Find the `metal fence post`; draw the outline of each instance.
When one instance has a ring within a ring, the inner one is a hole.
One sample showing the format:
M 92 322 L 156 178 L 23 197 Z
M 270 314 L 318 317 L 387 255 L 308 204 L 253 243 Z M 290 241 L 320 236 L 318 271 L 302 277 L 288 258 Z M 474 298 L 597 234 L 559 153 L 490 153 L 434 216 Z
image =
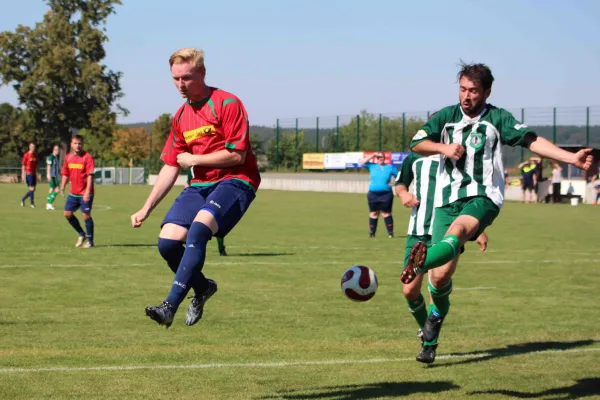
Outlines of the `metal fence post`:
M 316 117 L 316 151 L 318 154 L 319 150 L 319 117 Z
M 402 117 L 402 150 L 400 151 L 404 151 L 406 142 L 406 121 L 405 112 L 403 112 Z
M 556 139 L 557 134 L 556 117 L 557 117 L 556 112 L 556 107 L 554 107 L 553 110 L 553 143 L 556 144 L 556 143 L 557 137 Z
M 356 145 L 356 149 L 354 149 L 358 152 L 360 148 L 360 117 L 361 116 L 357 115 L 357 121 L 356 128 L 357 136 Z
M 335 151 L 338 152 L 339 152 L 339 116 L 336 116 L 336 128 L 335 147 Z
M 380 112 L 378 122 L 378 134 L 379 138 L 378 143 L 379 143 L 378 150 L 381 151 L 382 151 L 382 115 Z
M 590 124 L 590 106 L 586 107 L 586 147 L 589 146 L 589 142 Z
M 279 157 L 280 159 L 279 152 L 279 148 L 280 132 L 280 128 L 279 119 L 277 119 L 276 128 L 276 166 L 277 172 L 279 169 Z
M 525 111 L 523 107 L 521 110 L 521 123 L 524 124 L 525 122 Z M 525 161 L 524 160 L 524 147 L 521 147 L 521 162 Z
M 299 133 L 298 122 L 298 118 L 296 118 L 295 123 L 295 163 L 294 161 L 295 167 L 295 171 L 297 171 L 298 167 L 298 157 Z

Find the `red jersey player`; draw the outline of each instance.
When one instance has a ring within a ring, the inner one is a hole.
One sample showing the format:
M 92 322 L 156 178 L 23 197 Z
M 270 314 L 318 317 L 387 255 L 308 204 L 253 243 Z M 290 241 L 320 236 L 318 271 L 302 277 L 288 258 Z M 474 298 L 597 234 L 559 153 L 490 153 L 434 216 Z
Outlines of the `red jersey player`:
M 164 147 L 162 158 L 165 164 L 159 174 L 153 189 L 142 208 L 131 217 L 132 227 L 138 228 L 174 185 L 181 168 L 192 168 L 191 185 L 179 195 L 163 220 L 158 242 L 159 252 L 176 275 L 169 294 L 161 305 L 146 307 L 146 315 L 161 325 L 170 326 L 176 312 L 189 290 L 193 288 L 195 293 L 187 310 L 186 325 L 194 325 L 202 316 L 205 303 L 217 290 L 217 283 L 202 274 L 207 243 L 213 236 L 225 237 L 240 220 L 254 199 L 260 180 L 257 164 L 250 145 L 248 116 L 242 102 L 235 96 L 222 90 L 207 86 L 205 80 L 204 52 L 193 48 L 185 48 L 174 53 L 169 60 L 173 80 L 178 90 L 187 101 L 174 116 L 170 135 Z
M 22 180 L 27 184 L 28 188 L 28 192 L 22 197 L 21 202 L 21 206 L 24 207 L 25 203 L 24 203 L 27 198 L 30 198 L 31 208 L 35 208 L 34 197 L 34 193 L 36 188 L 37 182 L 37 169 L 38 163 L 37 156 L 35 152 L 37 146 L 33 143 L 29 143 L 28 151 L 24 155 L 22 159 Z
M 75 246 L 85 248 L 95 247 L 93 238 L 94 230 L 94 225 L 91 214 L 94 192 L 94 161 L 91 155 L 83 150 L 83 137 L 80 135 L 73 135 L 71 142 L 71 148 L 72 152 L 67 154 L 61 170 L 62 179 L 60 189 L 63 192 L 69 180 L 71 183 L 71 187 L 65 203 L 64 211 L 64 215 L 69 223 L 77 232 L 79 236 Z M 86 227 L 87 235 L 83 230 L 77 218 L 72 213 L 81 207 Z

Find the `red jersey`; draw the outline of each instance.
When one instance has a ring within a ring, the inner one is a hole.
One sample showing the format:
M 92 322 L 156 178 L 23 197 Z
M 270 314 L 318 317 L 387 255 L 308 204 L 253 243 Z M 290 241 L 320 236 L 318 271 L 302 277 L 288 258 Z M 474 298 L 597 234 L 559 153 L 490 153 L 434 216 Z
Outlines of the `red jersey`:
M 69 178 L 71 183 L 70 194 L 77 196 L 82 196 L 85 194 L 87 187 L 87 177 L 90 175 L 94 176 L 94 161 L 91 155 L 86 152 L 79 156 L 72 152 L 66 155 L 64 163 L 61 170 L 61 175 Z M 90 193 L 93 194 L 93 185 Z
M 174 117 L 169 137 L 163 149 L 161 160 L 171 166 L 179 166 L 177 162 L 177 155 L 186 152 L 197 155 L 207 154 L 226 149 L 234 149 L 246 152 L 245 163 L 225 168 L 217 168 L 197 166 L 192 169 L 192 175 L 191 184 L 209 184 L 232 178 L 241 180 L 247 183 L 257 190 L 261 180 L 255 156 L 252 151 L 249 136 L 249 123 L 247 113 L 241 101 L 234 95 L 212 87 L 208 100 L 197 103 L 186 102 L 177 112 Z
M 35 153 L 30 153 L 29 151 L 24 154 L 22 161 L 22 165 L 24 165 L 26 174 L 35 174 L 37 169 L 38 164 L 37 157 Z

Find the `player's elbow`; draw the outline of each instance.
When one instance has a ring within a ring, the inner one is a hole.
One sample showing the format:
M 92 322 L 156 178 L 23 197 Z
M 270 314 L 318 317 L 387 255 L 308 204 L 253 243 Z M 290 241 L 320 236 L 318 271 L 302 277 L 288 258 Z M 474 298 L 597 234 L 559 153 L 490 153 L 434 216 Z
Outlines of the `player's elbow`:
M 245 163 L 246 155 L 246 151 L 237 151 L 233 150 L 231 153 L 231 158 L 234 163 L 234 165 L 240 165 Z

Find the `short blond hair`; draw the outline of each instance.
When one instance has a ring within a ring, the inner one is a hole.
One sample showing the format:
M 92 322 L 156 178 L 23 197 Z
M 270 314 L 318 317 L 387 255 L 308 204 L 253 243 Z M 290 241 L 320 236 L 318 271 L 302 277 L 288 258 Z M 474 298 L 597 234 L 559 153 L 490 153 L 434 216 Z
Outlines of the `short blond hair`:
M 178 64 L 186 62 L 191 62 L 196 69 L 204 68 L 204 51 L 200 49 L 190 47 L 188 48 L 183 48 L 178 50 L 172 54 L 169 60 L 170 68 L 174 64 Z

